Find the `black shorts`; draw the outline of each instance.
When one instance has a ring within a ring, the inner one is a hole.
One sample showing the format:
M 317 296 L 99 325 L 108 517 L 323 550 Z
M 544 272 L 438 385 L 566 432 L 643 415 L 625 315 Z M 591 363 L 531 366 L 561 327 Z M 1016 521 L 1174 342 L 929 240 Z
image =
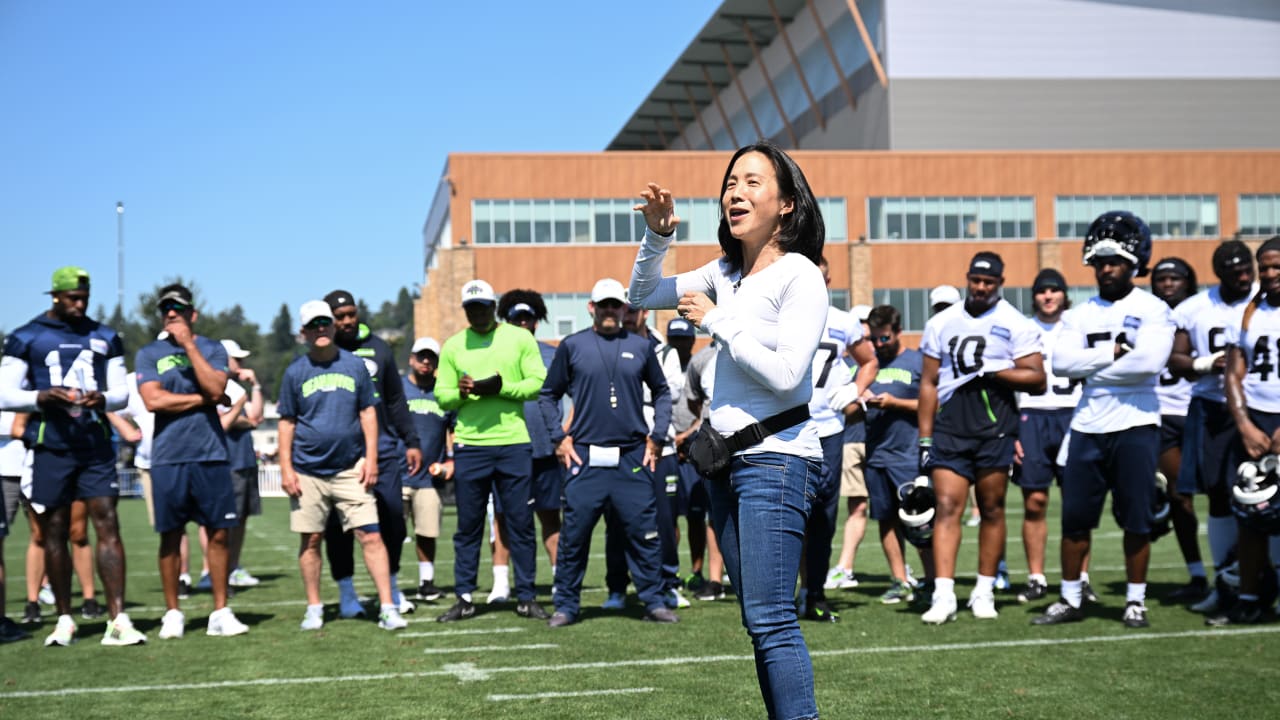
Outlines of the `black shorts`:
M 1003 469 L 1007 472 L 1013 463 L 1016 438 L 1012 435 L 987 438 L 961 437 L 935 432 L 930 464 L 930 468 L 945 468 L 954 472 L 974 483 L 981 470 Z
M 37 448 L 33 454 L 33 468 L 31 502 L 35 505 L 51 508 L 69 506 L 74 500 L 98 497 L 119 497 L 119 485 L 114 456 L 107 454 L 96 457 L 86 457 L 70 451 L 59 451 Z
M 896 519 L 900 503 L 902 487 L 913 482 L 917 475 L 914 468 L 902 465 L 884 468 L 869 466 L 865 468 L 865 474 L 870 506 L 869 513 L 871 518 L 880 521 Z
M 564 468 L 553 454 L 546 457 L 533 457 L 532 462 L 532 477 L 531 492 L 535 511 L 560 510 L 563 506 Z
M 258 468 L 256 467 L 232 470 L 232 480 L 235 497 L 235 506 L 237 511 L 241 516 L 242 521 L 251 516 L 262 514 L 261 500 L 258 483 Z
M 1160 452 L 1162 454 L 1170 449 L 1182 447 L 1186 416 L 1180 415 L 1161 415 Z
M 1022 414 L 1018 438 L 1023 448 L 1023 461 L 1014 466 L 1012 478 L 1014 483 L 1026 490 L 1041 490 L 1050 488 L 1055 480 L 1060 480 L 1061 476 L 1056 461 L 1060 448 L 1067 434 L 1075 408 L 1056 409 L 1027 409 Z
M 1185 495 L 1205 493 L 1221 484 L 1234 482 L 1235 467 L 1230 465 L 1231 449 L 1238 441 L 1238 432 L 1225 404 L 1193 397 L 1188 410 L 1183 435 L 1183 457 L 1177 484 L 1178 493 Z
M 163 533 L 182 529 L 189 521 L 210 529 L 234 528 L 243 521 L 235 506 L 236 501 L 229 464 L 225 462 L 191 462 L 187 463 L 154 465 L 151 469 L 156 532 Z
M 705 479 L 689 462 L 680 462 L 678 468 L 686 500 L 685 515 L 691 518 L 699 518 L 705 520 L 710 508 L 710 502 Z
M 1108 491 L 1112 494 L 1113 512 L 1120 527 L 1127 532 L 1143 535 L 1150 534 L 1153 517 L 1152 507 L 1155 496 L 1155 475 L 1159 445 L 1159 428 L 1153 424 L 1114 432 L 1097 434 L 1072 431 L 1068 459 L 1063 475 L 1062 490 L 1062 528 L 1064 537 L 1072 537 L 1082 535 L 1098 527 Z

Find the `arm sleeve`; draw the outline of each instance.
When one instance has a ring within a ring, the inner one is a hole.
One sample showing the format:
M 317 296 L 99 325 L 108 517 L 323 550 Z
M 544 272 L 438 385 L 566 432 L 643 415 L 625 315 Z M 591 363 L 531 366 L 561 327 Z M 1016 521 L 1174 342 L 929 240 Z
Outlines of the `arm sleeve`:
M 570 376 L 568 370 L 568 343 L 566 338 L 557 348 L 551 366 L 546 372 L 546 377 L 538 397 L 538 405 L 544 424 L 553 444 L 559 444 L 566 436 L 561 422 L 560 401 L 569 386 Z
M 827 298 L 822 282 L 810 283 L 798 273 L 782 287 L 779 310 L 778 341 L 776 350 L 767 349 L 747 330 L 753 319 L 736 317 L 726 310 L 717 307 L 703 318 L 703 326 L 720 342 L 722 347 L 744 371 L 759 383 L 780 393 L 790 392 L 805 381 L 825 325 Z
M 1087 347 L 1085 335 L 1074 321 L 1073 312 L 1069 311 L 1063 315 L 1063 325 L 1053 349 L 1051 364 L 1055 376 L 1077 379 L 1085 378 L 1115 362 L 1113 344 L 1092 348 Z M 1172 331 L 1170 331 L 1170 348 L 1172 340 Z
M 674 308 L 683 294 L 687 292 L 704 292 L 714 300 L 714 290 L 713 273 L 717 272 L 719 261 L 714 261 L 698 269 L 675 276 L 662 277 L 663 259 L 674 236 L 663 237 L 654 233 L 646 227 L 643 239 L 636 258 L 628 294 L 630 302 L 649 309 Z
M 416 448 L 420 447 L 420 441 L 409 412 L 401 378 L 395 360 L 388 351 L 379 374 L 380 381 L 383 385 L 382 392 L 382 400 L 385 404 L 388 420 L 396 435 L 410 447 Z
M 666 443 L 671 424 L 673 407 L 671 391 L 655 352 L 649 351 L 645 367 L 645 381 L 652 394 L 654 406 L 654 420 L 653 429 L 650 434 L 650 438 L 661 445 Z
M 1151 319 L 1140 327 L 1135 338 L 1132 342 L 1133 350 L 1116 360 L 1109 366 L 1095 373 L 1091 379 L 1101 383 L 1116 385 L 1126 385 L 1139 384 L 1149 381 L 1153 375 L 1161 373 L 1167 365 L 1171 352 L 1175 327 L 1166 309 L 1164 314 Z
M 108 358 L 106 366 L 107 378 L 107 388 L 104 394 L 106 412 L 114 412 L 122 410 L 128 405 L 129 393 L 126 370 L 123 355 Z
M 498 396 L 519 401 L 529 401 L 538 399 L 539 394 L 548 373 L 536 341 L 531 334 L 524 333 L 525 336 L 520 338 L 518 346 L 519 360 L 521 379 L 516 382 L 508 382 L 508 378 L 503 378 L 503 383 Z
M 454 358 L 455 352 L 453 344 L 446 342 L 441 354 L 436 379 L 434 391 L 439 406 L 445 410 L 457 410 L 463 403 L 457 386 L 459 378 Z
M 38 410 L 37 403 L 38 391 L 23 388 L 28 372 L 28 364 L 19 357 L 6 354 L 0 362 L 0 409 L 21 412 L 34 412 Z

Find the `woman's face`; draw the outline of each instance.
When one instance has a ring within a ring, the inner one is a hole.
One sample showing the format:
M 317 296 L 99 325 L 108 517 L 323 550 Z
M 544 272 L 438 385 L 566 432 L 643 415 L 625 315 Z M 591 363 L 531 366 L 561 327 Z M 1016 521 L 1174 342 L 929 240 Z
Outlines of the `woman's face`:
M 722 209 L 732 236 L 745 242 L 765 244 L 778 233 L 783 215 L 793 211 L 794 205 L 792 199 L 781 196 L 775 170 L 770 160 L 760 152 L 748 152 L 737 159 L 731 169 L 722 194 Z

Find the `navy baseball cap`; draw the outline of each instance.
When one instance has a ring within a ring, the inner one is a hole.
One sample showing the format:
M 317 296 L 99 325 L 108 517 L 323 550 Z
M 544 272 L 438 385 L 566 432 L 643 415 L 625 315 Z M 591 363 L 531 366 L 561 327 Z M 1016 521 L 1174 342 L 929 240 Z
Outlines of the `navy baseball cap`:
M 694 337 L 696 333 L 694 326 L 689 321 L 682 318 L 674 318 L 667 324 L 666 334 L 668 338 L 677 337 Z

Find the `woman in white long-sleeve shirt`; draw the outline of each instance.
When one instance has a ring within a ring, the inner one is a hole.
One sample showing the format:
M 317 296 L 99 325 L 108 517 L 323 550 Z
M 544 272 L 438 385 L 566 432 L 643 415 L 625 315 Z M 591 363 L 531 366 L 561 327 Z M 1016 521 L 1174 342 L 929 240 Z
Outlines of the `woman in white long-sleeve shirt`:
M 736 450 L 727 471 L 709 481 L 713 525 L 754 646 L 758 679 L 770 718 L 817 718 L 810 659 L 799 627 L 793 597 L 810 500 L 821 469 L 822 453 L 816 427 L 806 411 L 811 392 L 811 364 L 824 327 L 828 298 L 817 262 L 823 249 L 824 229 L 817 203 L 801 170 L 787 154 L 770 144 L 762 143 L 738 149 L 728 165 L 721 187 L 721 219 L 717 234 L 724 256 L 693 271 L 663 278 L 662 261 L 678 223 L 670 191 L 652 183 L 641 193 L 647 228 L 632 275 L 630 301 L 648 308 L 678 308 L 680 314 L 709 333 L 721 351 L 715 372 L 710 424 Z M 746 446 L 738 432 L 772 418 L 772 433 Z

